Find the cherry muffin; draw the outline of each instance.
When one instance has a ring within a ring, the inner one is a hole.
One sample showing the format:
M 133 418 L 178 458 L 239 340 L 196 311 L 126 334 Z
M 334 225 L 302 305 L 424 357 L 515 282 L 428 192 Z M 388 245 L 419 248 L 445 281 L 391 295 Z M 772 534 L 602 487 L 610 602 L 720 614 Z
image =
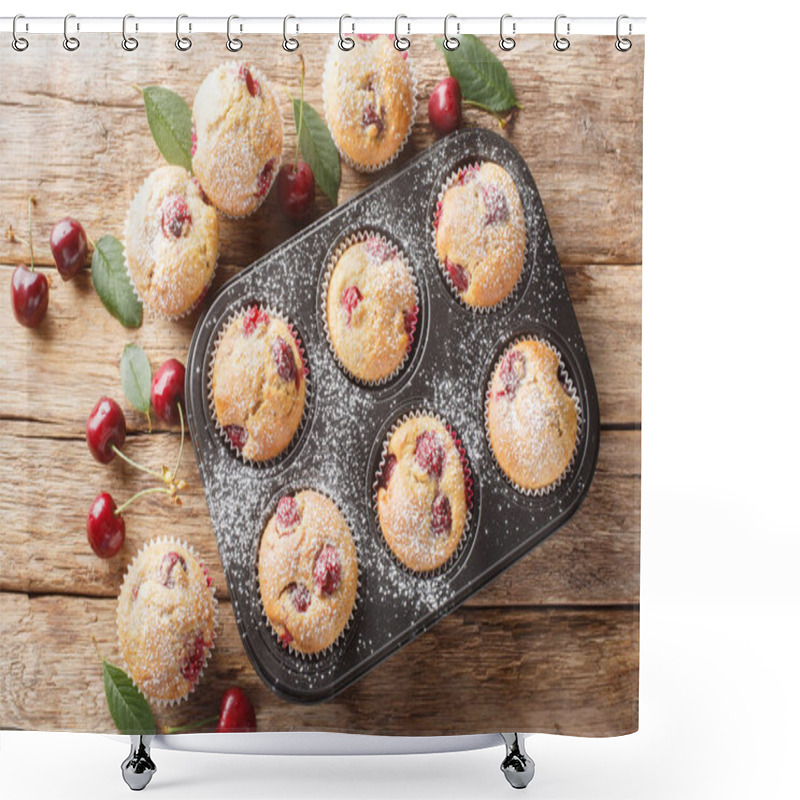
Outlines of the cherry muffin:
M 503 472 L 516 486 L 529 491 L 541 490 L 555 483 L 566 470 L 571 461 L 577 440 L 578 420 L 576 401 L 565 389 L 560 380 L 558 356 L 549 346 L 535 339 L 526 339 L 516 343 L 506 351 L 494 370 L 490 385 L 487 410 L 487 426 L 492 451 Z
M 263 74 L 252 66 L 237 62 L 226 62 L 214 69 L 204 80 L 197 92 L 193 107 L 193 137 L 192 168 L 206 194 L 216 208 L 227 216 L 240 217 L 251 214 L 262 204 L 277 174 L 283 146 L 282 118 L 274 95 Z
M 486 162 L 461 169 L 444 189 L 435 217 L 435 245 L 437 256 L 451 286 L 466 305 L 480 309 L 492 307 L 503 301 L 516 286 L 523 269 L 526 243 L 525 221 L 520 197 L 513 180 L 506 170 L 494 163 Z
M 214 637 L 216 605 L 211 579 L 205 567 L 189 547 L 172 539 L 158 538 L 145 545 L 128 568 L 120 592 L 117 609 L 117 626 L 119 645 L 129 675 L 148 700 L 164 703 L 178 702 L 186 698 L 196 685 L 210 656 Z
M 307 490 L 280 498 L 276 511 L 267 524 L 261 539 L 258 561 L 258 579 L 263 606 L 267 619 L 284 646 L 306 655 L 318 654 L 333 645 L 348 625 L 356 600 L 358 584 L 358 557 L 349 526 L 333 501 L 319 492 Z
M 257 305 L 253 305 L 230 321 L 218 342 L 213 359 L 211 394 L 217 422 L 234 448 L 247 460 L 258 462 L 274 458 L 288 446 L 298 429 L 304 413 L 306 393 L 306 371 L 297 338 L 287 323 Z
M 405 54 L 394 49 L 392 37 L 363 35 L 354 37 L 355 46 L 345 53 L 333 42 L 327 58 L 323 80 L 323 98 L 327 122 L 336 146 L 345 160 L 358 171 L 369 171 L 379 169 L 392 161 L 405 145 L 412 127 L 416 111 L 415 85 L 411 66 Z
M 185 315 L 202 300 L 215 272 L 219 250 L 218 218 L 215 209 L 207 203 L 198 185 L 183 167 L 170 165 L 158 168 L 147 177 L 131 203 L 126 221 L 125 248 L 127 268 L 135 289 L 145 305 L 158 316 L 173 319 Z
M 401 563 L 413 571 L 428 572 L 443 566 L 457 550 L 467 524 L 469 505 L 469 483 L 466 465 L 450 431 L 435 417 L 423 415 L 407 418 L 391 434 L 384 455 L 377 493 L 377 508 L 380 527 L 387 544 Z
M 381 382 L 395 374 L 405 361 L 412 344 L 418 316 L 416 287 L 410 270 L 395 246 L 376 234 L 366 234 L 347 242 L 335 261 L 328 282 L 326 301 L 326 321 L 328 335 L 335 354 L 345 370 L 358 380 L 369 383 Z

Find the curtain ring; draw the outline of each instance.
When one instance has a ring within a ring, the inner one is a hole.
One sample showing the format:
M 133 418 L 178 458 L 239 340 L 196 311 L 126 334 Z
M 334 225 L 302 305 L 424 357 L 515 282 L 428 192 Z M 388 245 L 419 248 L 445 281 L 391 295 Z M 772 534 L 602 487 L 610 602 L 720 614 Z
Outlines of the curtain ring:
M 283 38 L 284 40 L 282 44 L 284 50 L 288 52 L 294 52 L 299 48 L 300 44 L 296 38 L 291 38 L 287 37 L 287 29 L 289 20 L 295 20 L 295 16 L 288 15 L 284 17 L 283 28 Z
M 70 52 L 73 52 L 79 48 L 81 42 L 75 37 L 68 34 L 68 26 L 69 20 L 75 18 L 75 14 L 67 14 L 64 19 L 64 34 L 63 45 L 64 49 Z M 78 25 L 76 29 L 80 29 Z
M 504 24 L 506 19 L 512 18 L 512 14 L 503 14 L 500 19 L 500 35 L 499 46 L 502 50 L 507 51 L 513 50 L 516 44 L 514 37 L 506 37 L 504 34 Z M 512 33 L 516 33 L 516 26 L 515 22 L 512 22 Z
M 563 52 L 569 49 L 570 45 L 570 41 L 565 37 L 560 36 L 558 29 L 560 19 L 566 19 L 568 15 L 560 14 L 555 17 L 554 26 L 554 40 L 553 45 L 556 50 L 560 52 Z M 568 21 L 567 26 L 567 34 L 570 34 L 570 24 Z
M 13 19 L 12 30 L 12 46 L 15 51 L 22 52 L 28 48 L 30 42 L 25 38 L 19 36 L 17 32 L 17 24 L 19 19 L 25 19 L 25 16 L 21 14 L 16 14 Z
M 232 20 L 240 19 L 237 15 L 232 15 L 228 17 L 227 24 L 227 39 L 226 46 L 229 51 L 234 53 L 239 51 L 243 48 L 243 43 L 241 39 L 231 37 L 231 24 Z
M 410 45 L 410 41 L 408 38 L 399 36 L 399 21 L 402 19 L 407 19 L 407 15 L 399 15 L 395 17 L 394 34 L 394 46 L 398 51 L 403 52 L 409 49 Z M 408 32 L 410 33 L 410 25 L 407 23 Z
M 444 48 L 449 51 L 456 50 L 460 45 L 460 40 L 456 37 L 450 37 L 448 33 L 448 24 L 450 19 L 456 19 L 456 14 L 448 14 L 444 19 L 444 38 L 442 43 Z M 456 33 L 458 33 L 460 29 L 460 23 L 456 22 Z
M 344 20 L 353 18 L 349 15 L 345 14 L 340 17 L 339 22 L 339 37 L 338 46 L 343 51 L 351 51 L 355 46 L 355 40 L 351 37 L 345 37 L 343 34 L 343 28 Z M 354 31 L 354 24 L 353 26 L 352 25 Z
M 138 39 L 127 35 L 127 23 L 129 19 L 134 19 L 134 15 L 130 14 L 126 14 L 123 18 L 122 25 L 122 40 L 121 45 L 123 49 L 129 52 L 136 50 L 139 44 Z
M 617 17 L 616 24 L 616 39 L 615 46 L 618 51 L 622 52 L 626 52 L 630 50 L 632 46 L 632 41 L 627 38 L 622 38 L 620 35 L 620 21 L 629 19 L 627 15 L 621 15 Z M 631 32 L 631 26 L 629 23 L 628 28 L 629 35 Z
M 189 50 L 192 46 L 192 41 L 190 38 L 182 36 L 180 32 L 180 23 L 182 19 L 188 18 L 188 14 L 179 14 L 176 19 L 176 38 L 175 45 L 178 50 L 184 52 Z M 191 31 L 191 24 L 188 29 Z

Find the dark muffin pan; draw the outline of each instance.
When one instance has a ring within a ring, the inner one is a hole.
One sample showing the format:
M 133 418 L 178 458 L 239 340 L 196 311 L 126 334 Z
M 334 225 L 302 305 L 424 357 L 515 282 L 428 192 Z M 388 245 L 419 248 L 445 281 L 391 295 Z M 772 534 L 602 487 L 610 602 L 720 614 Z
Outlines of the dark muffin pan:
M 317 702 L 333 697 L 433 625 L 563 525 L 577 509 L 588 490 L 596 464 L 599 442 L 599 404 L 590 366 L 537 188 L 523 159 L 504 138 L 487 130 L 471 129 L 452 134 L 418 155 L 402 170 L 335 209 L 244 270 L 221 289 L 195 328 L 187 363 L 188 423 L 242 642 L 258 675 L 281 696 L 294 702 Z M 332 497 L 350 523 L 359 555 L 359 596 L 348 629 L 333 646 L 318 657 L 304 658 L 281 646 L 265 618 L 258 588 L 256 557 L 262 531 L 282 494 L 312 487 Z M 465 447 L 474 485 L 471 520 L 457 554 L 434 575 L 416 574 L 402 568 L 387 549 L 375 516 L 373 486 L 387 432 L 404 413 L 425 408 L 452 426 Z M 309 371 L 306 415 L 296 438 L 281 456 L 260 466 L 243 463 L 215 426 L 210 397 L 209 376 L 215 344 L 229 316 L 254 302 L 277 309 L 294 325 L 304 348 Z M 323 274 L 330 256 L 344 238 L 363 229 L 380 233 L 400 247 L 416 277 L 421 308 L 413 349 L 401 373 L 375 389 L 358 385 L 339 368 L 325 336 L 321 297 Z M 577 392 L 582 418 L 573 464 L 557 487 L 543 496 L 531 497 L 510 486 L 494 461 L 483 422 L 487 387 L 494 362 L 512 340 L 530 333 L 555 347 Z M 522 276 L 508 303 L 480 314 L 461 305 L 448 288 L 432 246 L 432 226 L 439 190 L 454 170 L 485 159 L 502 165 L 515 180 L 525 212 L 528 245 Z

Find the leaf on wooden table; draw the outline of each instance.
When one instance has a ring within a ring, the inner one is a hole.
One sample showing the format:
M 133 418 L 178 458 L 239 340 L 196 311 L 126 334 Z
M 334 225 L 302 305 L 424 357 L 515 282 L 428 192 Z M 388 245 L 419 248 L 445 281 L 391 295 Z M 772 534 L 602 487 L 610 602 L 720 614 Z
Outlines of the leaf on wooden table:
M 124 348 L 120 362 L 120 372 L 122 387 L 126 397 L 134 408 L 145 415 L 150 419 L 151 396 L 150 391 L 151 387 L 152 373 L 149 360 L 142 348 L 135 344 L 127 344 Z
M 181 166 L 191 173 L 192 165 L 192 124 L 191 113 L 187 104 L 181 96 L 165 87 L 157 86 L 148 86 L 142 90 L 149 127 L 156 144 L 168 163 Z
M 100 238 L 95 245 L 91 264 L 92 280 L 94 288 L 107 310 L 126 327 L 136 328 L 142 325 L 142 304 L 134 292 L 125 264 L 123 246 L 115 237 L 107 235 Z
M 105 693 L 110 714 L 117 728 L 122 734 L 135 735 L 156 734 L 156 729 L 153 714 L 147 701 L 128 675 L 121 669 L 103 660 L 103 680 Z
M 299 136 L 299 145 L 303 158 L 309 165 L 320 188 L 331 200 L 333 204 L 337 205 L 341 173 L 339 155 L 325 122 L 307 102 L 293 98 L 293 110 L 296 129 L 300 127 L 300 116 L 302 111 L 302 125 Z

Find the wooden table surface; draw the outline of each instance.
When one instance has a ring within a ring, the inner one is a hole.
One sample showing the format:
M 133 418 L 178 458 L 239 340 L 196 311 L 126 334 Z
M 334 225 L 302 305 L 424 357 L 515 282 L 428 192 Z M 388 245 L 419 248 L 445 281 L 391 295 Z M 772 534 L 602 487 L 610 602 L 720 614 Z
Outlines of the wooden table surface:
M 226 56 L 223 37 L 203 36 L 188 53 L 176 53 L 171 36 L 143 37 L 136 53 L 123 52 L 117 36 L 90 35 L 76 53 L 65 53 L 59 37 L 38 37 L 23 55 L 1 47 L 0 227 L 17 231 L 18 242 L 0 239 L 1 352 L 0 511 L 0 728 L 114 731 L 103 693 L 99 652 L 121 665 L 115 630 L 116 597 L 126 566 L 143 543 L 163 532 L 184 538 L 202 554 L 218 586 L 220 626 L 212 659 L 200 686 L 187 703 L 157 713 L 158 724 L 179 724 L 215 714 L 224 688 L 240 683 L 255 702 L 260 730 L 316 730 L 417 735 L 519 730 L 601 735 L 629 733 L 638 727 L 638 686 L 641 368 L 641 210 L 643 38 L 625 55 L 615 51 L 612 37 L 578 37 L 567 53 L 555 53 L 547 36 L 519 37 L 516 50 L 502 55 L 524 109 L 504 132 L 526 159 L 541 194 L 597 381 L 603 430 L 596 476 L 585 503 L 566 526 L 440 623 L 332 701 L 308 708 L 283 702 L 258 680 L 241 647 L 196 466 L 188 452 L 183 509 L 148 497 L 126 513 L 126 542 L 119 556 L 98 560 L 86 542 L 85 517 L 93 497 L 102 489 L 124 499 L 147 483 L 119 459 L 105 467 L 92 460 L 84 440 L 86 417 L 101 394 L 116 397 L 126 410 L 129 456 L 152 466 L 174 459 L 179 435 L 159 425 L 149 434 L 146 420 L 124 401 L 119 379 L 119 357 L 126 342 L 138 342 L 155 366 L 173 355 L 184 361 L 197 313 L 175 324 L 146 318 L 140 330 L 126 330 L 102 308 L 87 271 L 66 285 L 54 270 L 47 241 L 51 225 L 65 214 L 79 218 L 93 240 L 106 233 L 122 238 L 127 205 L 146 174 L 163 162 L 149 133 L 138 85 L 161 83 L 191 99 L 205 74 Z M 260 211 L 245 221 L 222 220 L 220 264 L 214 288 L 297 231 L 280 217 L 274 191 Z M 46 321 L 36 332 L 17 325 L 9 306 L 9 284 L 14 265 L 27 261 L 27 198 L 35 196 L 33 231 L 37 265 L 54 278 Z M 388 175 L 434 141 L 424 106 L 435 83 L 448 73 L 432 38 L 418 39 L 413 46 L 421 108 L 410 142 Z M 276 37 L 248 38 L 243 53 L 296 95 L 299 90 L 299 61 L 282 50 Z M 306 99 L 322 111 L 319 82 L 328 38 L 307 36 L 302 47 L 307 69 Z M 343 165 L 340 203 L 374 182 Z M 282 95 L 286 159 L 294 155 L 295 137 L 289 101 Z M 490 115 L 468 108 L 465 123 L 498 129 Z M 318 216 L 331 208 L 325 197 L 317 197 Z

